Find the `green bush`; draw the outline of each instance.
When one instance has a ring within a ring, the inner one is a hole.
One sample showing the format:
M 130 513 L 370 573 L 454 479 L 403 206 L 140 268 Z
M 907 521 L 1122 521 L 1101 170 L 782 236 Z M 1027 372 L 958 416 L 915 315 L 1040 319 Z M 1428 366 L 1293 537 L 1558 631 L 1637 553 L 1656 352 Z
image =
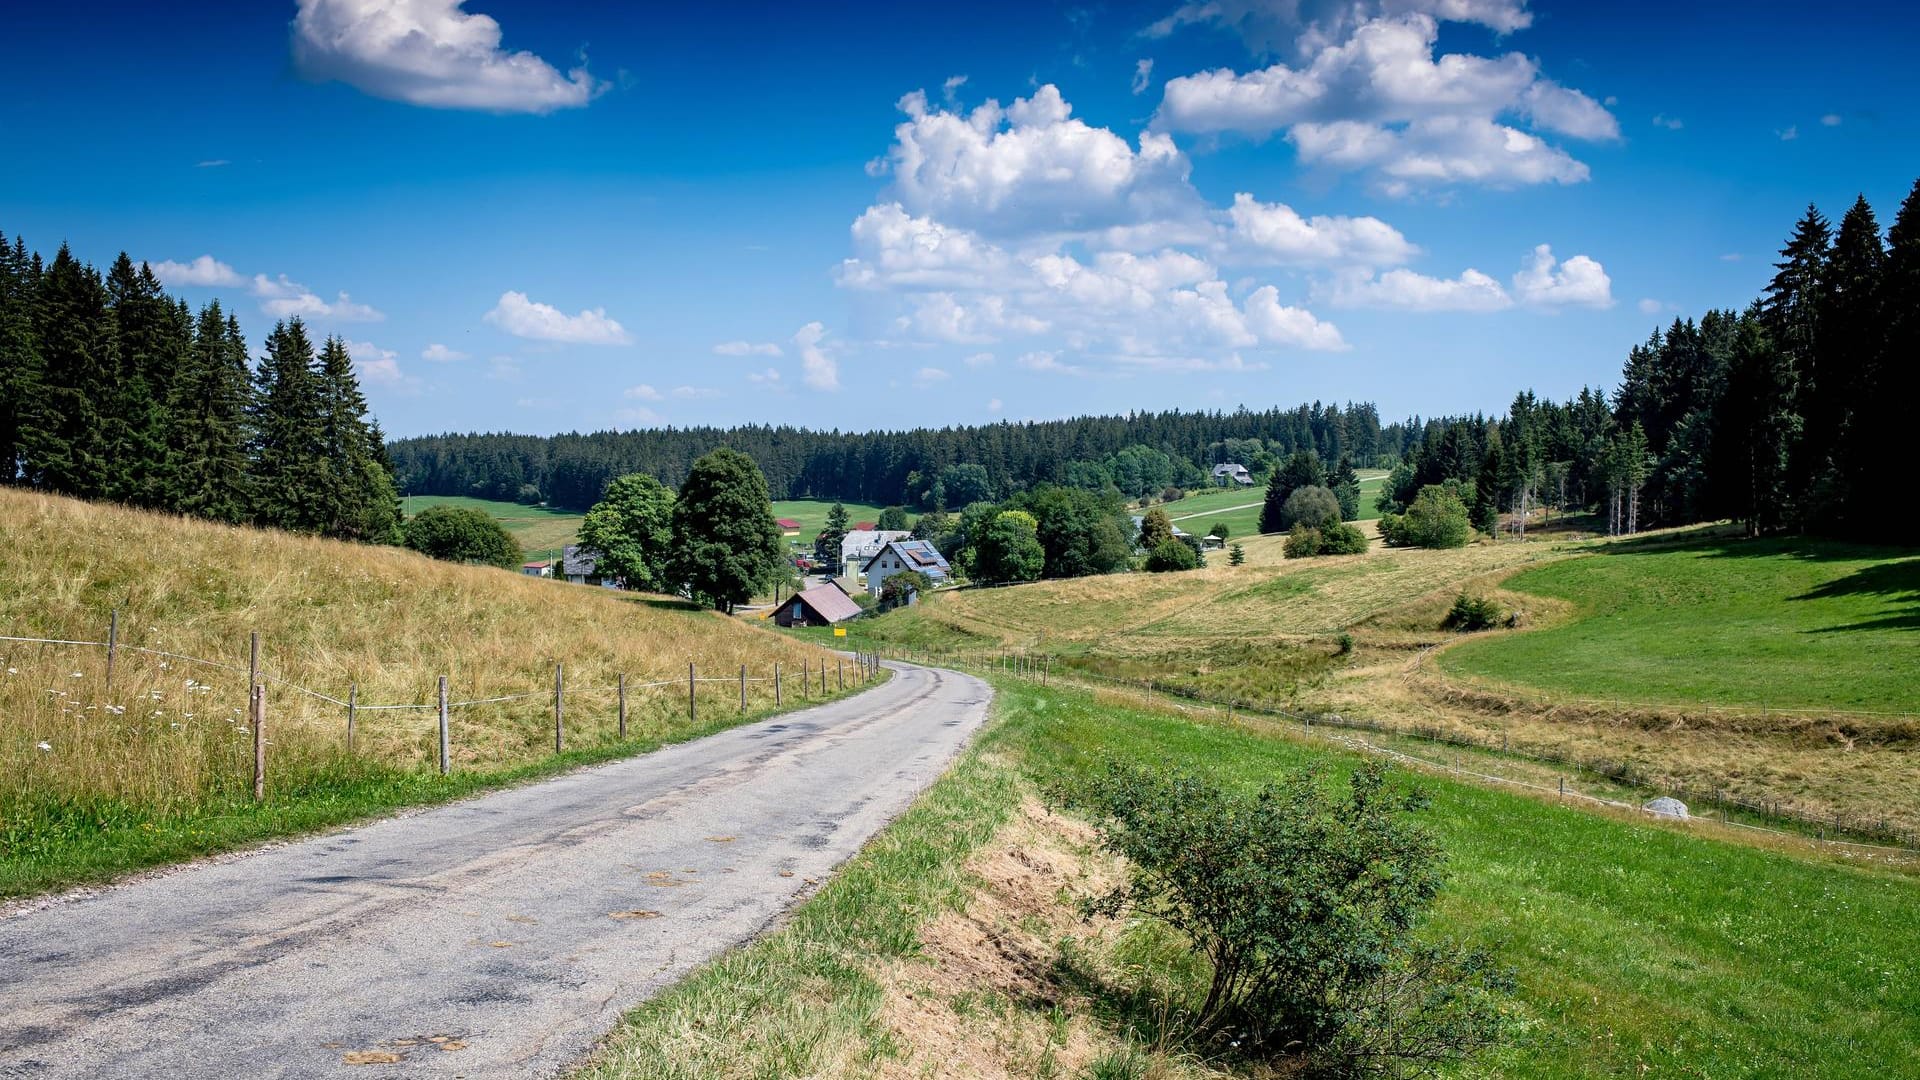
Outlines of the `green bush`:
M 1224 541 L 1230 537 L 1230 527 L 1223 521 L 1214 524 L 1209 531 L 1208 535 L 1216 537 Z
M 920 571 L 902 570 L 886 576 L 878 597 L 878 610 L 883 613 L 912 603 L 916 595 L 923 595 L 933 588 L 932 580 Z
M 1486 597 L 1475 597 L 1463 592 L 1459 594 L 1442 624 L 1444 628 L 1465 632 L 1473 632 L 1491 629 L 1508 621 L 1508 616 L 1495 601 Z
M 1095 822 L 1104 848 L 1126 859 L 1127 875 L 1117 887 L 1085 901 L 1088 914 L 1146 916 L 1177 931 L 1210 970 L 1206 995 L 1182 1019 L 1232 1053 L 1260 1059 L 1286 1059 L 1280 1075 L 1332 1077 L 1405 1076 L 1465 1058 L 1496 1040 L 1502 1030 L 1498 1006 L 1512 979 L 1485 955 L 1416 933 L 1441 886 L 1443 854 L 1431 833 L 1411 818 L 1425 803 L 1418 794 L 1389 791 L 1384 766 L 1376 762 L 1359 768 L 1336 796 L 1317 769 L 1306 769 L 1251 794 L 1230 791 L 1192 775 L 1119 765 L 1063 795 Z
M 1314 528 L 1330 518 L 1338 522 L 1341 517 L 1341 509 L 1335 493 L 1323 486 L 1311 485 L 1296 489 L 1286 499 L 1281 511 L 1281 526 L 1287 529 L 1302 523 Z
M 1317 529 L 1298 522 L 1294 525 L 1283 548 L 1284 557 L 1290 559 L 1329 555 L 1362 554 L 1368 549 L 1368 539 L 1357 527 L 1340 521 L 1337 517 L 1329 517 Z
M 1390 547 L 1458 548 L 1465 545 L 1470 535 L 1469 513 L 1455 480 L 1445 484 L 1424 486 L 1404 514 L 1383 514 L 1379 529 Z
M 1283 548 L 1283 556 L 1288 559 L 1308 558 L 1321 554 L 1324 540 L 1320 529 L 1310 527 L 1302 523 L 1297 523 L 1292 526 Z
M 1169 539 L 1156 546 L 1148 555 L 1145 562 L 1145 569 L 1152 572 L 1172 572 L 1196 569 L 1200 565 L 1198 556 L 1190 546 L 1176 539 Z
M 523 557 L 521 547 L 496 519 L 473 507 L 433 506 L 406 520 L 401 528 L 402 542 L 406 547 L 436 559 L 453 562 L 486 564 L 511 569 L 517 568 Z

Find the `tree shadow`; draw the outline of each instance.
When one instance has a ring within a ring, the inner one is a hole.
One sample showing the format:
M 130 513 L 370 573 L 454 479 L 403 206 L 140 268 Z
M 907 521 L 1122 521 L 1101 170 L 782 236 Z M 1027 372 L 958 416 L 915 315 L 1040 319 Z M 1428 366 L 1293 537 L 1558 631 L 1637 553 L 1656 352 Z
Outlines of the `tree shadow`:
M 1909 545 L 1880 545 L 1856 541 L 1793 535 L 1780 535 L 1748 539 L 1731 526 L 1710 526 L 1697 530 L 1617 540 L 1596 549 L 1598 554 L 1627 556 L 1694 551 L 1712 558 L 1768 558 L 1787 557 L 1809 561 L 1881 561 L 1909 559 L 1920 555 L 1920 549 Z
M 1881 617 L 1859 622 L 1823 628 L 1808 632 L 1827 633 L 1872 630 L 1920 630 L 1920 557 L 1866 566 L 1791 598 L 1795 601 L 1831 599 L 1854 596 L 1870 596 L 1884 599 L 1888 608 Z

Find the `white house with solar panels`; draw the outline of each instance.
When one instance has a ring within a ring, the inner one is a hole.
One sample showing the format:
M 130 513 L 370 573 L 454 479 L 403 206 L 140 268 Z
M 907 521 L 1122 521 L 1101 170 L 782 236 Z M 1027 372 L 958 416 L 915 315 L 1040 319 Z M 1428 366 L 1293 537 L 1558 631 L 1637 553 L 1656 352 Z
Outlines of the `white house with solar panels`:
M 931 543 L 921 540 L 893 540 L 884 545 L 865 563 L 864 570 L 868 591 L 877 597 L 881 592 L 886 578 L 896 573 L 909 570 L 924 574 L 937 586 L 949 579 L 950 565 Z M 907 602 L 914 603 L 919 599 L 916 595 Z

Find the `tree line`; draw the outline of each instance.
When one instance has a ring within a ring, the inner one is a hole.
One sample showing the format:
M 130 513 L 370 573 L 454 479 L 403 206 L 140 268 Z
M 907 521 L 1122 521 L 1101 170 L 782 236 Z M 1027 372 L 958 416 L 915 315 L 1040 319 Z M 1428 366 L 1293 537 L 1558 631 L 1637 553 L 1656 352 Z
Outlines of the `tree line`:
M 1920 391 L 1920 182 L 1916 182 L 1884 234 L 1867 199 L 1857 198 L 1836 227 L 1813 205 L 1796 222 L 1764 293 L 1742 310 L 1710 310 L 1697 319 L 1679 318 L 1629 351 L 1617 390 L 1586 389 L 1562 404 L 1518 393 L 1504 415 L 1428 419 L 1385 484 L 1379 507 L 1392 515 L 1405 511 L 1427 489 L 1442 485 L 1469 507 L 1472 525 L 1490 534 L 1503 526 L 1521 532 L 1534 507 L 1597 511 L 1610 533 L 1724 518 L 1740 522 L 1750 535 L 1787 530 L 1911 542 L 1919 510 L 1872 474 L 1903 459 L 1902 417 Z
M 0 477 L 35 489 L 238 524 L 254 524 L 370 542 L 392 542 L 401 516 L 383 434 L 369 414 L 345 343 L 332 336 L 316 347 L 299 318 L 276 324 L 255 364 L 236 319 L 213 300 L 197 311 L 166 294 L 149 267 L 121 253 L 104 276 L 63 245 L 51 261 L 0 234 Z
M 638 472 L 677 486 L 695 459 L 722 446 L 745 452 L 760 465 L 775 499 L 812 498 L 961 509 L 971 503 L 1050 484 L 1097 490 L 1110 486 L 1133 498 L 1172 486 L 1195 487 L 1214 463 L 1237 462 L 1261 472 L 1304 448 L 1332 462 L 1347 454 L 1363 466 L 1397 459 L 1420 428 L 1418 420 L 1383 425 L 1372 403 L 1314 404 L 1285 409 L 1140 413 L 1049 421 L 854 433 L 778 425 L 646 429 L 543 437 L 506 434 L 448 434 L 396 440 L 388 447 L 401 490 L 407 494 L 463 495 L 585 509 L 595 504 L 615 477 Z M 944 487 L 952 468 L 978 466 L 980 486 L 951 492 Z

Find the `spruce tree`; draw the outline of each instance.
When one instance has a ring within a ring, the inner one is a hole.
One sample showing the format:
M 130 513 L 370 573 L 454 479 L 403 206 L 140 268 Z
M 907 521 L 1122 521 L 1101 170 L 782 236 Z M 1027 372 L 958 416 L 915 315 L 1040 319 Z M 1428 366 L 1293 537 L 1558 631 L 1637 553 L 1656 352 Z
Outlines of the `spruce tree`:
M 250 395 L 247 349 L 236 320 L 224 315 L 217 300 L 202 308 L 196 323 L 193 343 L 173 381 L 168 403 L 166 497 L 169 507 L 183 513 L 237 525 L 249 518 L 247 417 Z
M 1803 412 L 1806 422 L 1804 445 L 1812 471 L 1814 516 L 1808 521 L 1812 527 L 1850 533 L 1866 521 L 1866 488 L 1853 482 L 1868 465 L 1869 451 L 1861 445 L 1863 414 L 1883 349 L 1886 328 L 1881 305 L 1882 279 L 1886 271 L 1886 253 L 1873 209 L 1861 195 L 1843 218 L 1833 248 L 1826 310 L 1822 313 L 1818 384 L 1810 388 Z
M 1787 353 L 1774 345 L 1761 319 L 1750 315 L 1736 329 L 1725 391 L 1716 421 L 1715 457 L 1713 475 L 1723 513 L 1743 523 L 1750 538 L 1780 528 L 1787 520 L 1791 455 L 1801 433 L 1801 419 L 1794 407 L 1798 388 L 1793 362 Z
M 1352 521 L 1357 519 L 1360 511 L 1360 497 L 1359 480 L 1349 455 L 1342 453 L 1328 478 L 1328 487 L 1334 492 L 1341 509 L 1341 521 Z
M 814 547 L 816 560 L 832 568 L 833 573 L 837 576 L 840 570 L 842 544 L 849 525 L 849 515 L 843 504 L 835 502 L 827 516 L 825 526 L 817 536 Z
M 1473 506 L 1471 510 L 1470 521 L 1474 528 L 1489 535 L 1495 535 L 1499 527 L 1499 518 L 1502 496 L 1505 490 L 1505 470 L 1502 445 L 1497 434 L 1488 441 L 1477 472 Z
M 84 498 L 107 498 L 111 492 L 111 450 L 102 403 L 112 401 L 116 365 L 113 328 L 106 290 L 97 271 L 77 260 L 65 244 L 41 276 L 35 331 L 40 347 L 37 393 L 24 404 L 20 435 L 27 481 L 43 489 Z
M 349 350 L 338 336 L 328 336 L 321 350 L 318 368 L 319 439 L 322 468 L 321 531 L 336 538 L 374 542 L 391 542 L 399 520 L 392 478 L 381 459 L 382 446 L 366 417 L 367 404 L 358 384 Z
M 1920 181 L 1916 181 L 1897 213 L 1889 234 L 1880 301 L 1886 328 L 1878 360 L 1863 396 L 1871 411 L 1869 446 L 1875 448 L 1863 466 L 1889 470 L 1910 456 L 1910 413 L 1914 402 L 1920 399 Z M 1900 497 L 1888 500 L 1882 519 L 1883 536 L 1893 543 L 1911 544 L 1920 532 L 1920 499 Z
M 23 240 L 16 238 L 11 247 L 0 233 L 0 483 L 13 484 L 20 475 L 22 448 L 22 421 L 29 404 L 38 394 L 40 360 L 35 328 L 39 286 L 37 260 L 29 256 Z
M 163 505 L 168 385 L 183 361 L 190 342 L 178 323 L 176 310 L 145 263 L 136 267 L 123 251 L 111 266 L 105 282 L 113 319 L 116 364 L 111 397 L 101 404 L 108 415 L 109 497 L 130 504 L 151 507 Z
M 323 410 L 321 382 L 314 368 L 314 351 L 302 321 L 298 318 L 276 324 L 267 340 L 265 353 L 255 371 L 250 420 L 251 439 L 250 454 L 254 487 L 253 518 L 259 524 L 294 531 L 319 532 L 331 524 L 330 482 L 323 440 Z
M 1287 499 L 1297 488 L 1311 486 L 1326 486 L 1326 476 L 1323 464 L 1314 450 L 1297 450 L 1274 471 L 1270 477 L 1263 505 L 1259 528 L 1263 534 L 1285 532 L 1291 525 L 1285 521 L 1284 509 Z
M 1832 263 L 1832 233 L 1827 219 L 1811 204 L 1785 245 L 1760 305 L 1761 317 L 1771 345 L 1785 360 L 1794 374 L 1794 396 L 1788 406 L 1799 417 L 1805 401 L 1824 398 L 1827 375 L 1821 368 L 1824 328 L 1821 316 L 1828 308 Z M 1812 484 L 1819 447 L 1803 447 L 1800 438 L 1806 434 L 1802 423 L 1789 452 L 1791 459 L 1786 498 L 1796 507 Z M 1816 437 L 1826 439 L 1831 433 L 1817 430 Z

